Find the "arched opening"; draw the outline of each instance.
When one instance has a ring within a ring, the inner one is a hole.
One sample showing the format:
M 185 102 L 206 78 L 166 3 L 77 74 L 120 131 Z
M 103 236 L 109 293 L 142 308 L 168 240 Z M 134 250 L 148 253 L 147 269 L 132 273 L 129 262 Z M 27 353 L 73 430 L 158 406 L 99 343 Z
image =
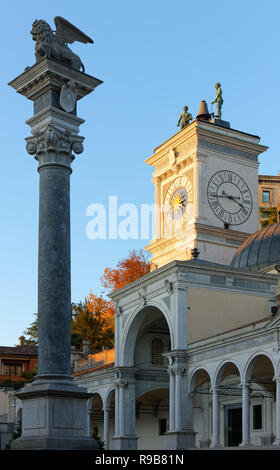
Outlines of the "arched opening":
M 159 440 L 158 427 L 155 423 L 155 418 L 151 413 L 147 416 L 147 406 L 144 414 L 141 410 L 143 405 L 136 407 L 136 397 L 141 396 L 149 390 L 169 390 L 168 360 L 165 356 L 170 351 L 172 340 L 166 315 L 157 306 L 146 305 L 132 316 L 130 322 L 125 326 L 119 348 L 118 361 L 116 396 L 116 437 L 114 441 L 116 448 L 121 449 L 124 441 L 127 448 L 135 448 L 141 446 L 143 423 L 150 420 L 152 426 L 148 426 L 149 432 L 153 432 L 153 437 Z M 154 395 L 149 395 L 154 410 L 157 403 L 162 401 L 163 397 L 159 396 L 154 400 Z M 160 421 L 162 432 L 160 441 L 164 440 L 164 421 Z
M 90 420 L 89 426 L 90 436 L 102 440 L 103 434 L 103 404 L 101 396 L 97 393 L 95 393 L 91 399 L 90 402 L 89 414 Z
M 196 447 L 201 448 L 205 448 L 210 446 L 211 438 L 211 432 L 212 428 L 211 423 L 211 406 L 212 401 L 211 392 L 211 381 L 208 372 L 204 369 L 199 369 L 194 374 L 191 380 L 190 389 L 190 396 L 192 400 L 192 415 L 190 415 L 190 419 L 193 423 L 194 432 L 196 433 L 195 442 Z
M 156 338 L 163 341 L 163 349 L 165 353 L 172 347 L 172 336 L 166 314 L 161 311 L 158 307 L 150 305 L 149 306 L 145 306 L 136 314 L 131 323 L 127 325 L 122 338 L 122 344 L 119 362 L 119 366 L 125 366 L 132 367 L 136 365 L 141 361 L 145 361 L 151 364 L 152 360 L 151 358 L 152 342 Z M 142 340 L 142 351 L 140 351 L 139 344 Z
M 138 437 L 138 449 L 154 450 L 165 449 L 165 435 L 168 430 L 169 418 L 169 389 L 158 389 L 156 390 L 152 390 L 145 393 L 136 399 L 136 433 Z
M 250 388 L 250 431 L 252 444 L 258 446 L 263 446 L 272 444 L 275 432 L 275 405 L 276 385 L 274 381 L 275 371 L 274 366 L 270 358 L 264 354 L 259 354 L 250 361 L 247 367 L 245 376 Z
M 234 447 L 239 446 L 242 442 L 242 391 L 240 387 L 241 378 L 239 369 L 233 362 L 226 362 L 219 368 L 216 378 L 216 386 L 219 390 L 219 409 L 220 413 L 219 417 L 220 431 L 220 444 L 226 447 Z
M 134 354 L 134 366 L 139 367 L 144 369 L 152 367 L 164 370 L 167 376 L 167 361 L 164 357 L 164 354 L 170 351 L 170 334 L 167 322 L 161 311 L 155 307 L 145 307 L 145 315 L 141 314 L 142 321 L 139 326 L 135 341 Z

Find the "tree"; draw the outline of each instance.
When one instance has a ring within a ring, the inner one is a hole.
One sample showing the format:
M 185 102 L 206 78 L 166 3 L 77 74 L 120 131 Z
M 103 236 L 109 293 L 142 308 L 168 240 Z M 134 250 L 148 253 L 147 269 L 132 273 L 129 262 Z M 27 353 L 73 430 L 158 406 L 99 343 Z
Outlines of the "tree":
M 71 330 L 71 344 L 80 349 L 84 338 L 88 338 L 90 342 L 90 349 L 101 349 L 104 347 L 112 348 L 114 344 L 114 316 L 115 312 L 113 302 L 104 298 L 101 296 L 97 296 L 90 292 L 89 296 L 77 303 L 72 303 Z M 116 290 L 124 286 L 150 272 L 150 265 L 147 254 L 143 250 L 137 251 L 133 250 L 128 257 L 118 262 L 116 268 L 105 268 L 101 281 L 104 288 L 111 291 Z M 26 344 L 38 344 L 38 316 L 36 313 L 36 320 L 23 333 L 30 337 L 26 340 Z
M 150 272 L 150 264 L 147 253 L 142 250 L 136 251 L 134 250 L 128 254 L 130 256 L 118 262 L 116 268 L 112 268 L 106 267 L 103 274 L 101 278 L 101 282 L 105 289 L 112 291 L 116 290 L 128 284 Z
M 277 207 L 271 207 L 269 208 L 261 208 L 259 209 L 260 215 L 263 220 L 261 222 L 262 228 L 263 228 L 270 225 L 276 224 L 278 221 L 278 216 Z
M 102 347 L 112 348 L 114 344 L 114 309 L 111 301 L 109 301 L 103 298 L 90 293 L 89 297 L 85 299 L 85 301 L 76 305 L 72 311 L 72 320 L 71 325 L 72 341 L 74 337 L 77 340 L 80 347 L 84 338 L 87 338 L 90 342 L 90 349 L 102 349 Z
M 25 342 L 26 345 L 37 345 L 38 343 L 38 313 L 34 314 L 36 317 L 36 319 L 31 324 L 23 333 L 25 336 L 29 336 L 30 337 L 26 339 Z

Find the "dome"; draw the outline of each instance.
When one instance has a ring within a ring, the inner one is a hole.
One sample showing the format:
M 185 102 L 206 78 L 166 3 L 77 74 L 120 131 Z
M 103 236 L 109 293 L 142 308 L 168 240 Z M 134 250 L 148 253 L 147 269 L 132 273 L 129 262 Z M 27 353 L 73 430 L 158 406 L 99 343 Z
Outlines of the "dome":
M 270 266 L 280 264 L 280 223 L 270 225 L 248 237 L 238 249 L 235 254 L 232 260 L 231 266 L 242 269 L 249 269 L 255 271 L 260 271 Z

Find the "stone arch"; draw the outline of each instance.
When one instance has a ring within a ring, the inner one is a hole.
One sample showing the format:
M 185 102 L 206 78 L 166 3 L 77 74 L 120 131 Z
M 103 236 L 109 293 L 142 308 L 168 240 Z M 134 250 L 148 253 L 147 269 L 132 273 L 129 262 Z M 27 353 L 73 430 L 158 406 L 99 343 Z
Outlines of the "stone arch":
M 157 385 L 153 384 L 153 385 L 148 386 L 143 389 L 136 394 L 135 398 L 137 399 L 144 395 L 154 391 L 161 390 L 165 390 L 161 385 Z M 167 390 L 169 390 L 169 384 L 167 384 L 166 389 Z
M 195 385 L 195 380 L 197 379 L 196 375 L 200 373 L 204 373 L 208 375 L 211 388 L 213 385 L 213 380 L 211 376 L 210 372 L 207 368 L 203 366 L 201 368 L 200 366 L 195 369 L 192 372 L 189 379 L 189 388 L 188 386 L 189 393 L 192 393 L 194 391 Z
M 173 333 L 170 315 L 169 311 L 163 302 L 153 302 L 151 303 L 147 303 L 147 305 L 136 308 L 134 312 L 131 315 L 125 327 L 121 343 L 122 346 L 120 352 L 120 365 L 130 367 L 134 365 L 134 350 L 138 333 L 150 309 L 155 310 L 164 317 L 168 327 L 170 337 L 171 349 L 174 342 L 173 339 Z
M 112 400 L 113 396 L 115 393 L 115 387 L 111 387 L 106 393 L 103 400 L 103 407 L 106 408 L 110 407 L 111 405 Z
M 211 421 L 208 413 L 209 405 L 211 397 L 210 393 L 213 381 L 210 372 L 207 367 L 201 366 L 203 367 L 197 367 L 192 373 L 189 379 L 189 385 L 188 392 L 189 390 L 188 403 L 188 419 L 190 428 L 194 430 L 195 434 L 195 445 L 198 447 L 208 447 L 210 444 L 210 437 L 211 433 L 210 428 Z
M 218 387 L 220 386 L 223 379 L 224 379 L 224 375 L 226 371 L 227 368 L 228 370 L 228 374 L 229 376 L 231 372 L 237 371 L 240 378 L 240 382 L 242 379 L 242 375 L 241 370 L 239 365 L 236 361 L 232 360 L 226 360 L 219 364 L 219 365 L 216 370 L 214 378 L 214 388 Z
M 103 398 L 100 392 L 96 391 L 97 392 L 93 392 L 93 396 L 89 399 L 88 404 L 89 426 L 89 431 L 90 435 L 96 434 L 99 435 L 99 430 L 100 426 L 98 426 L 98 423 L 103 421 L 103 407 L 104 405 Z
M 243 378 L 244 382 L 251 380 L 253 371 L 254 368 L 258 359 L 262 358 L 266 358 L 266 360 L 270 361 L 271 366 L 272 365 L 274 377 L 276 375 L 277 367 L 273 358 L 266 352 L 261 351 L 256 353 L 255 353 L 249 357 L 245 366 L 244 370 L 244 374 Z
M 88 411 L 90 411 L 92 409 L 93 403 L 95 400 L 96 396 L 99 396 L 102 403 L 102 407 L 104 405 L 104 401 L 101 393 L 99 392 L 101 391 L 94 391 L 89 393 L 92 393 L 92 396 L 89 398 L 88 403 Z

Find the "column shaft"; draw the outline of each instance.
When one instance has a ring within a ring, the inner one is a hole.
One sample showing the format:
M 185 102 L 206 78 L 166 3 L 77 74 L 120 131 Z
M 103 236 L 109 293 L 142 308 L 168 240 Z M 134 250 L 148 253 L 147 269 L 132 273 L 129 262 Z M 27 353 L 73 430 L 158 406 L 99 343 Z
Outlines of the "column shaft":
M 275 439 L 274 444 L 276 445 L 280 445 L 280 377 L 275 377 L 274 380 L 276 383 L 276 407 L 275 414 L 276 412 L 275 421 Z
M 242 441 L 241 446 L 245 446 L 250 445 L 250 391 L 249 384 L 245 383 L 243 383 L 242 385 L 241 383 L 242 391 Z
M 107 450 L 109 449 L 109 413 L 110 409 L 108 408 L 104 408 L 104 445 L 104 449 Z
M 182 409 L 181 380 L 181 373 L 178 371 L 175 376 L 175 388 L 176 392 L 175 409 L 175 430 L 177 431 L 181 431 L 182 429 Z
M 213 427 L 213 431 L 211 447 L 217 447 L 220 445 L 219 430 L 219 390 L 217 389 L 212 389 L 212 413 Z
M 39 339 L 38 344 L 38 376 L 47 375 L 71 375 L 70 353 L 71 343 L 71 295 L 70 262 L 70 171 L 66 167 L 52 166 L 45 166 L 40 169 L 39 229 L 38 283 L 38 311 L 39 315 L 38 328 Z
M 124 393 L 124 386 L 120 386 L 119 391 L 119 412 L 120 430 L 120 436 L 124 436 L 125 434 L 125 412 Z
M 171 371 L 169 372 L 170 380 L 169 400 L 169 431 L 171 431 L 171 432 L 175 430 L 175 377 L 174 373 Z

